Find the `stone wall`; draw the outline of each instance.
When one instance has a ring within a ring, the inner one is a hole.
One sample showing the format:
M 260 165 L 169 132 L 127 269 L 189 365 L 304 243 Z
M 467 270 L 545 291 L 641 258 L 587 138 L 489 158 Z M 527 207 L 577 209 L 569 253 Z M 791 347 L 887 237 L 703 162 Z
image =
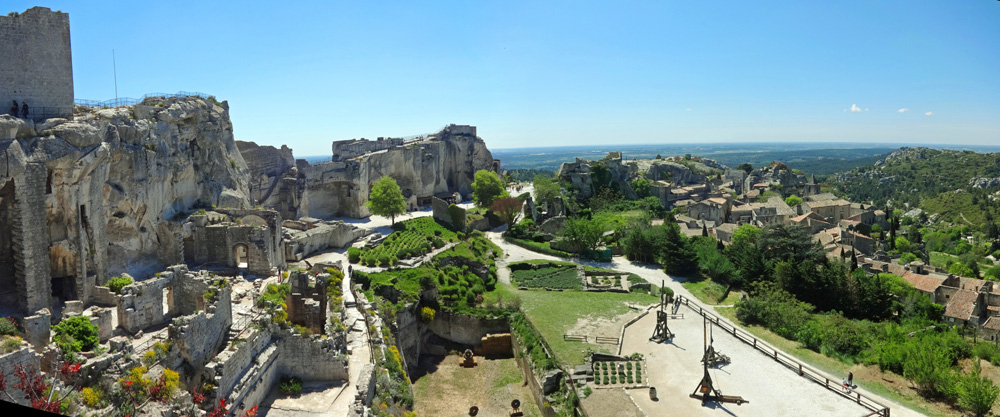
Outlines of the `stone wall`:
M 203 215 L 192 215 L 184 226 L 184 243 L 185 257 L 199 264 L 210 264 L 226 266 L 233 268 L 239 267 L 237 256 L 238 248 L 246 248 L 246 269 L 252 274 L 265 276 L 269 275 L 272 268 L 284 265 L 285 257 L 281 234 L 281 215 L 275 211 L 255 209 L 224 209 L 220 208 Z M 213 224 L 207 224 L 208 217 L 220 222 Z
M 35 352 L 27 345 L 23 344 L 21 349 L 0 356 L 0 372 L 2 372 L 8 388 L 8 393 L 20 404 L 25 405 L 29 404 L 23 398 L 22 392 L 13 386 L 19 382 L 15 373 L 16 365 L 20 365 L 26 369 L 41 369 L 41 356 Z M 7 397 L 1 401 L 10 401 Z
M 259 403 L 269 387 L 273 384 L 277 370 L 276 361 L 278 357 L 278 352 L 270 331 L 259 331 L 253 330 L 246 335 L 246 341 L 233 345 L 221 352 L 206 368 L 213 370 L 215 383 L 219 396 L 226 399 L 227 404 L 246 404 L 245 408 L 249 408 Z
M 348 380 L 348 367 L 346 357 L 344 357 L 332 338 L 321 338 L 317 336 L 304 336 L 292 333 L 286 330 L 281 330 L 274 335 L 279 338 L 277 345 L 279 350 L 279 374 L 296 376 L 305 381 L 325 381 Z
M 197 370 L 201 368 L 219 353 L 228 337 L 229 331 L 232 322 L 231 285 L 217 291 L 217 301 L 207 306 L 207 310 L 174 319 L 168 328 L 168 334 L 183 359 L 184 364 L 192 369 Z
M 286 298 L 288 321 L 294 324 L 306 327 L 316 334 L 322 334 L 325 330 L 327 311 L 327 296 L 326 292 L 327 284 L 330 274 L 324 273 L 316 275 L 314 279 L 310 279 L 309 272 L 291 271 L 289 275 L 290 291 Z
M 370 153 L 376 152 L 403 145 L 405 141 L 401 138 L 380 138 L 374 141 L 362 138 L 363 139 L 356 139 L 336 141 L 332 142 L 332 161 L 341 161 Z
M 72 117 L 74 102 L 74 93 L 69 23 L 68 14 L 41 7 L 34 7 L 22 13 L 12 13 L 5 16 L 0 15 L 0 47 L 0 79 L 0 114 L 7 114 L 13 100 L 29 104 L 29 117 L 37 121 L 52 117 Z
M 433 321 L 426 326 L 435 334 L 450 341 L 468 345 L 479 346 L 482 342 L 482 338 L 492 333 L 509 333 L 509 325 L 508 320 L 503 318 L 489 319 L 454 313 L 447 311 L 438 311 Z

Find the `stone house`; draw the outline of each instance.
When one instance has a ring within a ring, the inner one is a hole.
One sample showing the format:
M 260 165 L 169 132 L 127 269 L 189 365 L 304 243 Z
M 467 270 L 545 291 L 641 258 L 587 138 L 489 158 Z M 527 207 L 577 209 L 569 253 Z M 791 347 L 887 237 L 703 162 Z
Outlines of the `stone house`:
M 714 222 L 721 222 L 728 218 L 729 211 L 732 205 L 730 200 L 723 198 L 709 198 L 688 206 L 688 215 L 693 218 L 700 220 L 706 220 Z
M 805 209 L 812 211 L 825 218 L 832 224 L 837 224 L 842 220 L 851 217 L 851 203 L 842 199 L 837 199 L 833 200 L 811 201 L 803 203 Z

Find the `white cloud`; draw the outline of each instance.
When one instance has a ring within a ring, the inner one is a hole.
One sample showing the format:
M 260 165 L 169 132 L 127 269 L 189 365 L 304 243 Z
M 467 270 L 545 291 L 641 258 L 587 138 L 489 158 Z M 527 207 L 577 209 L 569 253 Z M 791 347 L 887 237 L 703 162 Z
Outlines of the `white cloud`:
M 897 110 L 898 113 L 902 114 L 910 110 L 906 108 L 902 108 Z
M 853 112 L 860 112 L 863 110 L 856 105 L 857 104 L 852 104 L 851 108 L 850 106 L 850 111 Z
M 688 112 L 692 111 L 692 108 L 687 108 L 684 110 Z
M 870 110 L 867 108 L 865 108 L 864 111 L 867 112 Z
M 925 116 L 932 116 L 935 114 L 931 111 L 929 111 L 925 113 Z

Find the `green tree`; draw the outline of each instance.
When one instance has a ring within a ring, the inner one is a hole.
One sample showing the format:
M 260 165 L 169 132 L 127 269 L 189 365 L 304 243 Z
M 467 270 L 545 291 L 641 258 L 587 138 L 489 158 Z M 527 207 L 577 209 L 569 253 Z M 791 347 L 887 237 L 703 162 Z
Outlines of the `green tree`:
M 473 201 L 480 207 L 488 208 L 496 198 L 508 196 L 503 184 L 495 172 L 484 170 L 480 170 L 475 173 L 475 180 L 472 185 L 473 189 Z
M 803 202 L 802 198 L 799 197 L 795 195 L 791 195 L 784 200 L 786 204 L 792 207 L 802 204 Z
M 648 180 L 641 177 L 636 179 L 631 182 L 631 186 L 637 195 L 638 199 L 642 199 L 649 196 L 650 185 Z
M 560 187 L 551 176 L 539 174 L 533 178 L 534 196 L 535 204 L 541 205 L 552 201 L 560 195 Z
M 676 223 L 670 222 L 659 227 L 665 228 L 665 234 L 662 243 L 658 249 L 658 263 L 664 267 L 665 272 L 672 275 L 687 276 L 691 275 L 696 269 L 698 264 L 696 255 L 690 245 L 687 238 L 681 234 L 679 227 Z
M 1000 390 L 989 378 L 981 376 L 981 368 L 980 361 L 976 358 L 971 374 L 963 379 L 959 391 L 959 403 L 961 407 L 971 412 L 977 417 L 987 416 L 990 412 L 1000 393 Z
M 738 170 L 742 170 L 748 174 L 752 172 L 753 168 L 751 164 L 747 163 L 742 163 L 735 168 Z
M 508 227 L 512 226 L 515 219 L 522 209 L 523 205 L 522 201 L 515 197 L 502 197 L 494 200 L 491 206 L 491 211 L 497 215 Z
M 405 199 L 395 179 L 385 175 L 374 184 L 369 195 L 369 199 L 364 205 L 370 209 L 373 214 L 384 217 L 389 217 L 393 225 L 395 217 L 405 213 L 406 209 Z
M 604 232 L 604 224 L 600 220 L 580 218 L 578 219 L 570 219 L 566 220 L 565 227 L 563 231 L 563 237 L 574 246 L 581 249 L 589 249 L 593 250 L 601 245 L 601 239 Z

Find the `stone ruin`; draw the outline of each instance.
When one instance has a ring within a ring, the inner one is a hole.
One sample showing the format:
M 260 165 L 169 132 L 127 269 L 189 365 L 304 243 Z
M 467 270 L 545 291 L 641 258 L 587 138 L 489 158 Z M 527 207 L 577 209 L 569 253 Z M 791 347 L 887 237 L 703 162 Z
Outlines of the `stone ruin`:
M 240 149 L 254 175 L 254 202 L 278 211 L 292 219 L 300 217 L 328 218 L 342 216 L 361 218 L 369 216 L 370 212 L 364 204 L 372 185 L 384 176 L 390 176 L 396 180 L 407 200 L 407 208 L 411 210 L 430 205 L 432 197 L 445 197 L 457 192 L 466 199 L 470 196 L 475 172 L 479 170 L 499 170 L 499 161 L 495 160 L 482 139 L 478 137 L 475 126 L 449 125 L 436 134 L 409 140 L 393 138 L 372 141 L 364 139 L 333 142 L 331 161 L 313 165 L 298 159 L 292 167 L 290 150 L 259 146 L 249 142 L 239 142 Z
M 310 279 L 309 272 L 299 271 L 289 271 L 289 281 L 291 290 L 286 299 L 288 322 L 308 328 L 314 333 L 321 334 L 326 327 L 327 299 L 327 284 L 330 274 L 324 273 L 315 275 L 315 279 Z

